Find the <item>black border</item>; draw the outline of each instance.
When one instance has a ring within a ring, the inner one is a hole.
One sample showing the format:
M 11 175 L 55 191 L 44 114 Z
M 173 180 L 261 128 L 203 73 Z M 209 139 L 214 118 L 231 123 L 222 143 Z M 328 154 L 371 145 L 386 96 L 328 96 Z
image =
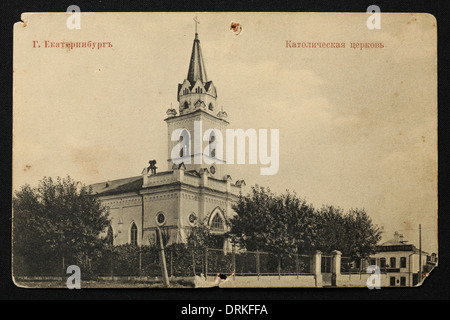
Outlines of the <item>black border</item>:
M 270 1 L 163 1 L 159 0 L 147 1 L 106 1 L 102 0 L 90 1 L 56 1 L 17 1 L 6 4 L 2 3 L 1 36 L 0 41 L 2 49 L 1 70 L 1 79 L 2 107 L 0 111 L 1 131 L 2 135 L 1 144 L 2 151 L 0 180 L 1 186 L 0 237 L 1 241 L 0 252 L 0 298 L 11 300 L 93 300 L 167 300 L 153 302 L 166 308 L 170 314 L 178 315 L 181 307 L 191 303 L 199 306 L 240 303 L 267 304 L 274 310 L 295 310 L 300 306 L 292 300 L 412 300 L 449 299 L 449 274 L 448 247 L 449 231 L 448 210 L 449 206 L 447 178 L 449 174 L 446 167 L 447 159 L 449 114 L 447 110 L 449 94 L 448 85 L 448 64 L 447 59 L 449 31 L 447 23 L 450 8 L 447 1 L 353 1 L 321 0 Z M 438 52 L 439 164 L 439 266 L 421 288 L 384 288 L 380 290 L 356 289 L 210 289 L 201 290 L 197 289 L 109 290 L 88 290 L 26 289 L 17 288 L 12 282 L 10 261 L 11 229 L 11 209 L 12 120 L 12 68 L 13 24 L 20 20 L 21 12 L 64 12 L 68 5 L 77 4 L 83 12 L 113 12 L 168 11 L 182 12 L 197 11 L 238 11 L 257 12 L 261 11 L 292 12 L 364 12 L 369 5 L 375 4 L 379 6 L 382 12 L 424 12 L 433 14 L 438 22 Z

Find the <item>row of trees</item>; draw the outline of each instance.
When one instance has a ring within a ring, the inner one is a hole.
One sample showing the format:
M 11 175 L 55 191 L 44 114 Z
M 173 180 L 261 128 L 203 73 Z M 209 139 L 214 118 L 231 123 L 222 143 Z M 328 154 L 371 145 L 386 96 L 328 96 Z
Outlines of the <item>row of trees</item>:
M 371 254 L 380 239 L 380 233 L 364 210 L 350 210 L 346 212 L 339 208 L 329 206 L 317 209 L 294 193 L 288 192 L 278 195 L 263 187 L 254 186 L 249 194 L 240 196 L 233 208 L 237 214 L 228 221 L 230 231 L 227 235 L 234 244 L 249 251 L 264 251 L 280 256 L 288 256 L 294 254 L 309 254 L 317 250 L 327 253 L 333 250 L 339 250 L 344 254 L 355 259 L 365 257 Z M 13 205 L 13 253 L 22 266 L 35 270 L 46 267 L 46 263 L 57 258 L 78 265 L 88 271 L 91 267 L 91 260 L 100 260 L 108 253 L 114 253 L 106 232 L 110 223 L 108 211 L 92 193 L 90 189 L 67 177 L 63 179 L 44 178 L 35 189 L 27 184 L 14 193 Z M 199 221 L 189 232 L 187 244 L 183 245 L 186 250 L 202 252 L 208 247 L 216 247 L 218 238 L 211 234 L 207 223 Z M 165 247 L 169 242 L 169 236 L 163 232 L 163 239 Z
M 346 212 L 339 207 L 327 206 L 317 209 L 295 194 L 288 191 L 284 194 L 276 195 L 268 188 L 254 186 L 248 195 L 241 195 L 238 202 L 232 207 L 237 214 L 229 221 L 230 229 L 229 235 L 234 243 L 250 251 L 264 251 L 280 255 L 303 254 L 310 254 L 316 250 L 328 253 L 334 250 L 338 250 L 353 259 L 366 258 L 374 252 L 376 244 L 381 240 L 381 232 L 372 222 L 365 210 L 351 209 Z

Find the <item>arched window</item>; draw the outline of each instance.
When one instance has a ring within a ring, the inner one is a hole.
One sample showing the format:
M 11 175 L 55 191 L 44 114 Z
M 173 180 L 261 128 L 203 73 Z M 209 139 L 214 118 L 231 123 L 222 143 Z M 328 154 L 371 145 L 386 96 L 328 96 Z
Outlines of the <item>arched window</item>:
M 185 104 L 183 105 L 184 107 L 184 109 L 188 109 L 189 107 L 189 105 L 187 101 L 183 103 Z
M 213 218 L 211 222 L 211 230 L 216 231 L 223 231 L 224 229 L 224 224 L 222 219 L 219 214 L 216 214 Z
M 214 110 L 214 108 L 212 103 L 210 103 L 208 107 L 209 110 L 212 111 Z
M 216 145 L 215 141 L 216 139 L 214 131 L 211 131 L 209 142 L 209 147 L 210 157 L 215 158 L 216 154 Z
M 133 223 L 130 230 L 130 242 L 132 246 L 137 246 L 138 244 L 138 229 L 135 223 L 133 221 Z
M 190 136 L 189 132 L 185 129 L 184 129 L 181 134 L 179 140 L 180 147 L 179 156 L 181 158 L 185 157 L 190 156 Z

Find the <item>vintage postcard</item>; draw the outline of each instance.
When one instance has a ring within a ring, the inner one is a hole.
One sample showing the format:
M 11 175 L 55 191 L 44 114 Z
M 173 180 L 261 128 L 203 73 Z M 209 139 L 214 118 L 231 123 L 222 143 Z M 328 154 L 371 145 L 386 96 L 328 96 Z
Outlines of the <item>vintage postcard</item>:
M 430 14 L 383 13 L 375 6 L 363 13 L 210 13 L 87 13 L 72 5 L 66 13 L 24 13 L 14 27 L 13 96 L 13 278 L 16 285 L 27 288 L 258 288 L 360 287 L 367 289 L 419 286 L 438 264 L 437 139 L 437 20 Z

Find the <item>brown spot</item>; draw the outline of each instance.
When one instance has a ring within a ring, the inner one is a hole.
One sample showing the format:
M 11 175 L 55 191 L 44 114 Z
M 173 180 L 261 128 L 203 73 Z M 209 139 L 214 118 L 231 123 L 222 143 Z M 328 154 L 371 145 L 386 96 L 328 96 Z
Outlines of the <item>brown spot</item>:
M 23 28 L 27 27 L 27 22 L 25 21 L 23 21 Z
M 238 23 L 236 22 L 232 22 L 231 25 L 230 29 L 235 35 L 239 35 L 240 34 L 242 30 L 242 26 Z
M 399 95 L 398 91 L 397 93 L 396 91 L 394 94 L 395 97 L 398 97 Z
M 27 166 L 26 164 L 23 170 L 25 171 L 25 172 L 31 169 L 31 165 L 27 164 Z
M 422 136 L 422 141 L 425 142 L 425 136 Z

